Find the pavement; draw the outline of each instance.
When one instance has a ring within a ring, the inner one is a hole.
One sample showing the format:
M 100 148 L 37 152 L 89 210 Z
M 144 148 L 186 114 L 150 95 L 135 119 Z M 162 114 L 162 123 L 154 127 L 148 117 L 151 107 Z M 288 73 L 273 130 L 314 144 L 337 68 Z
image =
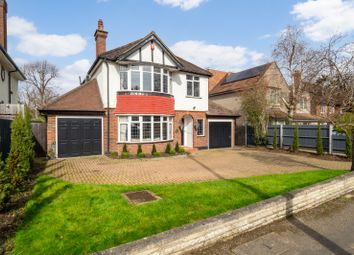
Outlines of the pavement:
M 310 255 L 315 254 L 321 255 L 334 254 L 345 255 L 354 254 L 354 192 L 340 198 L 322 205 L 316 208 L 302 212 L 288 218 L 266 226 L 226 241 L 221 241 L 208 248 L 188 253 L 190 255 L 259 255 L 290 255 L 305 254 Z
M 113 159 L 103 156 L 81 157 L 52 160 L 48 162 L 45 171 L 48 175 L 76 183 L 115 184 L 135 185 L 140 184 L 162 184 L 204 181 L 222 179 L 229 179 L 272 174 L 296 172 L 308 170 L 331 169 L 350 169 L 350 162 L 300 154 L 295 154 L 265 150 L 237 148 L 238 149 L 207 150 L 188 156 L 180 156 L 161 158 L 131 159 Z

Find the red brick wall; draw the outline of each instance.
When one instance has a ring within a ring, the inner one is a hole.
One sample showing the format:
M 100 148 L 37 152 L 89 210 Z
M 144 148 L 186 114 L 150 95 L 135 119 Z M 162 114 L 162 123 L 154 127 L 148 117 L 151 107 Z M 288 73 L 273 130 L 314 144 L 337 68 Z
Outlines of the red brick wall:
M 186 115 L 190 115 L 193 119 L 193 146 L 196 148 L 200 148 L 207 147 L 208 145 L 208 123 L 207 119 L 206 114 L 205 112 L 187 111 L 176 111 L 176 114 L 174 120 L 174 140 L 179 142 L 179 144 L 182 144 L 181 137 L 181 132 L 179 128 L 182 118 Z M 197 136 L 196 129 L 197 119 L 204 119 L 205 129 L 204 136 Z
M 50 149 L 52 145 L 56 142 L 56 116 L 54 115 L 48 115 L 47 118 L 47 151 L 48 155 L 50 153 Z

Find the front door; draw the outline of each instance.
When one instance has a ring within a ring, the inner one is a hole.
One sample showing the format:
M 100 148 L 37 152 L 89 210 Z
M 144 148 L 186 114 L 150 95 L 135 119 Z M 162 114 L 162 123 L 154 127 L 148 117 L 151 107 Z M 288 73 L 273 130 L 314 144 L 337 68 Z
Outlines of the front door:
M 184 119 L 184 131 L 183 136 L 184 142 L 184 146 L 193 148 L 193 118 L 190 116 L 185 116 Z

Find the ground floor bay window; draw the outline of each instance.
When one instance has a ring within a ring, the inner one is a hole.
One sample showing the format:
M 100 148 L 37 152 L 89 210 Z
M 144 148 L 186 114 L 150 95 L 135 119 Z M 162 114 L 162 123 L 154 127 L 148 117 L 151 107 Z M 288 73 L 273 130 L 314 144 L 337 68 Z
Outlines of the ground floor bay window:
M 173 116 L 168 116 L 160 115 L 150 116 L 140 115 L 142 116 L 134 115 L 130 116 L 117 116 L 118 120 L 118 143 L 148 143 L 155 142 L 168 141 L 173 140 Z

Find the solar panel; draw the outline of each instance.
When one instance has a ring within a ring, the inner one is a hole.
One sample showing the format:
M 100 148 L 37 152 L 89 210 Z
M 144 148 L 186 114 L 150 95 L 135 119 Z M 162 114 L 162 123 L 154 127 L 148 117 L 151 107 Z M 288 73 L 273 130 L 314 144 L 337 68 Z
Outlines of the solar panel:
M 233 73 L 227 76 L 225 80 L 225 83 L 233 82 L 242 80 L 254 77 L 258 75 L 264 71 L 268 65 L 269 64 L 265 64 L 260 66 L 259 66 L 249 69 L 237 73 Z

